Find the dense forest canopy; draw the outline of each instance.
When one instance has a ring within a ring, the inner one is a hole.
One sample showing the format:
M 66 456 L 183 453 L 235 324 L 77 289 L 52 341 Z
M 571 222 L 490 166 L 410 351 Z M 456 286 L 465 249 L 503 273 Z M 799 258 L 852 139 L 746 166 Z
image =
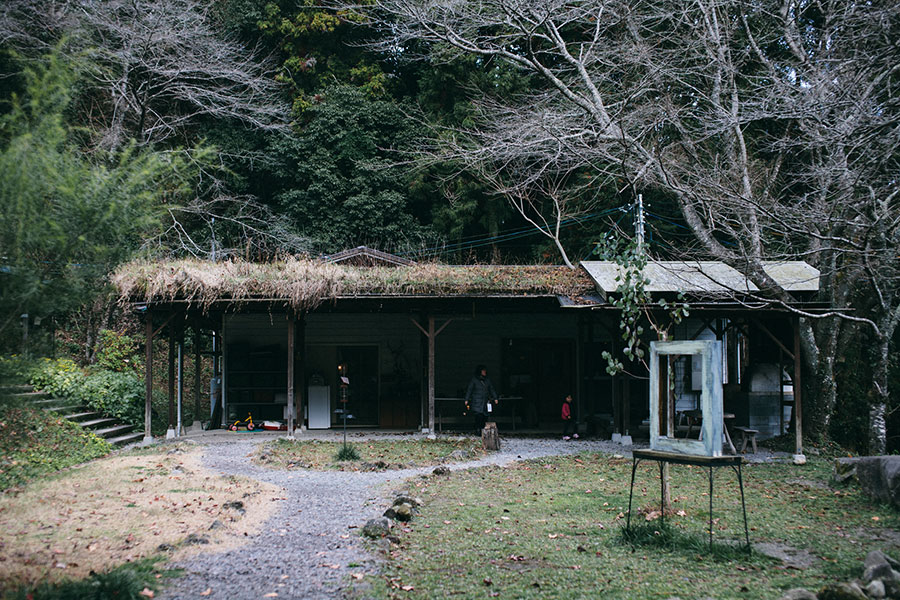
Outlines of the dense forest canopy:
M 108 0 L 9 0 L 0 7 L 0 182 L 3 282 L 0 292 L 0 335 L 9 340 L 21 314 L 64 315 L 102 299 L 111 268 L 130 257 L 272 260 L 290 254 L 323 255 L 364 244 L 424 261 L 571 264 L 589 257 L 611 231 L 631 235 L 636 197 L 643 197 L 651 257 L 715 258 L 745 272 L 774 300 L 788 298 L 761 270 L 762 260 L 804 259 L 822 270 L 823 299 L 842 311 L 839 317 L 803 320 L 812 437 L 827 436 L 844 410 L 865 411 L 868 416 L 853 436 L 875 451 L 884 450 L 897 394 L 897 326 L 900 321 L 900 151 L 898 107 L 900 11 L 895 4 L 788 0 L 778 3 L 706 0 L 687 6 L 666 1 L 562 0 L 544 1 L 319 3 L 311 0 Z

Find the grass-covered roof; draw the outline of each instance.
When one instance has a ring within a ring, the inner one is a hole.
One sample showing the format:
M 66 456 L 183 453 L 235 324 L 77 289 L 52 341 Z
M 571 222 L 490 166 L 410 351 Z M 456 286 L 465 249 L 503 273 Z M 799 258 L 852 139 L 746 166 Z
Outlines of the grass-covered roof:
M 212 262 L 197 260 L 185 260 L 158 262 L 142 261 L 125 264 L 112 276 L 122 300 L 155 303 L 181 301 L 200 306 L 208 306 L 216 302 L 239 302 L 255 299 L 281 300 L 298 310 L 310 310 L 326 300 L 351 297 L 454 296 L 541 296 L 552 295 L 577 296 L 594 291 L 593 282 L 582 268 L 574 270 L 558 266 L 508 266 L 420 264 L 390 267 L 355 267 L 302 258 L 289 258 L 281 261 L 258 263 L 239 261 Z

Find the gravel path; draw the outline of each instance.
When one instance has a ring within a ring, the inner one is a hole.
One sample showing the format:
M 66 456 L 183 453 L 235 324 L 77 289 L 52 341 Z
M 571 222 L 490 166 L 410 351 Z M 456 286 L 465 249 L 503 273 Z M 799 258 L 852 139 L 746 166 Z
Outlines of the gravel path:
M 237 600 L 262 598 L 274 591 L 279 598 L 339 598 L 351 579 L 351 573 L 375 573 L 378 568 L 378 559 L 365 549 L 358 532 L 368 519 L 379 517 L 389 503 L 383 484 L 395 482 L 398 489 L 405 479 L 431 471 L 432 467 L 379 472 L 281 471 L 261 468 L 251 464 L 248 455 L 266 439 L 239 440 L 210 437 L 195 440 L 204 447 L 203 462 L 213 471 L 227 475 L 243 475 L 285 488 L 280 509 L 246 545 L 231 551 L 201 554 L 179 565 L 186 573 L 161 594 L 161 598 L 173 600 L 202 598 L 201 593 L 211 588 L 207 598 Z M 448 465 L 452 469 L 508 464 L 519 460 L 586 451 L 631 455 L 623 446 L 604 441 L 571 441 L 503 438 L 502 450 L 477 461 Z

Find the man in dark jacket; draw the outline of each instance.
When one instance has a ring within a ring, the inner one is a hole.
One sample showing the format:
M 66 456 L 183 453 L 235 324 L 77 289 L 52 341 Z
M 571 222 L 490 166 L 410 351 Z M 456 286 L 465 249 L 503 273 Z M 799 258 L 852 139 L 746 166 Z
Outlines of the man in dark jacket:
M 487 375 L 487 368 L 483 365 L 477 365 L 474 375 L 470 381 L 465 395 L 466 409 L 474 415 L 476 432 L 478 435 L 484 427 L 488 413 L 488 403 L 498 404 L 498 396 Z

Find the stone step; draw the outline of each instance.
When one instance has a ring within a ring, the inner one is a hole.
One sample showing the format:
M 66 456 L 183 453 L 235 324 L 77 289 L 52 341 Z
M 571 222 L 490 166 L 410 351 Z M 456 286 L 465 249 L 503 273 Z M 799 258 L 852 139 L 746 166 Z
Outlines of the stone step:
M 49 406 L 63 402 L 61 399 L 50 397 L 44 398 L 30 401 L 32 404 L 38 407 L 42 407 Z
M 134 429 L 133 425 L 117 424 L 110 427 L 100 429 L 96 429 L 92 432 L 99 437 L 108 438 L 115 437 L 129 432 Z
M 102 426 L 111 425 L 118 422 L 116 418 L 99 418 L 93 419 L 77 423 L 86 429 L 95 429 Z
M 52 395 L 48 392 L 42 391 L 22 391 L 9 394 L 16 398 L 27 400 L 35 401 L 47 399 L 52 399 Z
M 142 440 L 144 436 L 144 432 L 134 432 L 123 435 L 106 439 L 110 445 L 117 446 L 123 446 L 128 444 L 137 442 Z
M 68 404 L 61 404 L 53 406 L 44 406 L 43 409 L 49 412 L 63 413 L 75 411 L 80 411 L 87 410 L 87 408 L 73 403 Z
M 64 418 L 73 421 L 78 421 L 85 420 L 91 418 L 95 418 L 103 416 L 99 412 L 87 410 L 83 412 L 77 412 L 70 414 L 65 415 Z
M 0 393 L 11 394 L 17 394 L 24 393 L 33 392 L 34 390 L 33 386 L 26 384 L 9 384 L 5 385 L 0 385 Z

